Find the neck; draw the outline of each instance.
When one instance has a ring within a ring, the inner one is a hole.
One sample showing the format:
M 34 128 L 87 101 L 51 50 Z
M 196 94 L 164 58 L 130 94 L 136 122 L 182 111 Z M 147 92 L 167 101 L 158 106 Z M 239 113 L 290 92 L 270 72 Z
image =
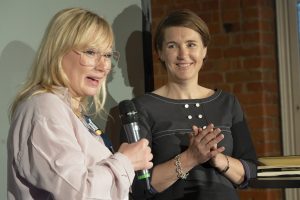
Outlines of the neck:
M 80 117 L 82 109 L 81 110 L 81 106 L 80 104 L 81 98 L 73 98 L 72 96 L 71 101 L 71 107 L 74 113 L 79 117 Z
M 158 95 L 166 97 L 172 99 L 198 99 L 205 98 L 211 96 L 214 92 L 213 90 L 203 87 L 197 84 L 195 85 L 187 85 L 172 83 L 168 82 L 170 83 L 168 83 L 162 87 L 154 91 L 154 93 L 158 94 Z
M 198 90 L 199 92 L 202 88 L 201 86 L 197 85 L 191 85 L 193 86 L 188 85 L 184 85 L 172 83 L 169 83 L 165 85 L 165 92 L 166 97 L 174 99 L 193 99 L 198 97 Z

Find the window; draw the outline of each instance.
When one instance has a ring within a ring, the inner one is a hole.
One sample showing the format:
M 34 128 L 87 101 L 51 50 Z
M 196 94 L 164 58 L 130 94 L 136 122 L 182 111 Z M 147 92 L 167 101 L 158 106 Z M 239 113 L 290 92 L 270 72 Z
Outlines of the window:
M 300 0 L 276 0 L 277 23 L 278 47 L 279 75 L 281 105 L 282 133 L 284 155 L 293 155 L 297 154 L 300 155 L 300 145 L 298 144 L 300 140 L 300 94 L 299 90 L 300 86 L 300 39 Z M 286 199 L 300 199 L 300 189 L 286 189 Z

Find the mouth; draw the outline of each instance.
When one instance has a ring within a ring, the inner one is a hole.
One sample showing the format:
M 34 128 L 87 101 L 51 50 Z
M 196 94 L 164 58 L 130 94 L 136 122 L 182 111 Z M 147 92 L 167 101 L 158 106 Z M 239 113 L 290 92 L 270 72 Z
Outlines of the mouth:
M 177 63 L 176 66 L 181 69 L 185 69 L 191 66 L 193 64 L 191 63 Z
M 102 78 L 92 76 L 88 76 L 87 78 L 88 82 L 91 86 L 96 87 L 98 86 L 101 79 Z

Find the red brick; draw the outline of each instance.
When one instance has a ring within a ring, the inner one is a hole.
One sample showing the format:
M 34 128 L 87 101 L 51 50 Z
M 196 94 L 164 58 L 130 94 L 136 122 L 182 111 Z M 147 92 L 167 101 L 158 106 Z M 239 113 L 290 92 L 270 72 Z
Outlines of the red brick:
M 240 11 L 238 10 L 223 10 L 222 15 L 222 19 L 224 23 L 233 22 L 239 22 L 241 17 L 240 15 Z
M 245 84 L 243 83 L 237 83 L 233 85 L 233 93 L 237 95 L 238 94 L 243 93 L 245 90 Z
M 281 136 L 278 134 L 270 133 L 266 132 L 268 133 L 263 133 L 263 135 L 259 135 L 253 134 L 252 135 L 253 140 L 258 143 L 263 143 L 263 141 L 266 141 L 266 143 L 272 142 L 270 143 L 279 142 L 277 141 L 281 140 Z
M 229 47 L 225 49 L 224 50 L 224 57 L 239 57 L 244 55 L 244 48 L 240 46 L 232 46 L 230 47 Z
M 204 74 L 199 77 L 199 80 L 201 80 L 201 82 L 211 83 L 224 82 L 224 78 L 222 74 L 223 73 L 217 72 L 211 72 L 213 73 L 208 73 Z
M 254 81 L 261 80 L 262 76 L 262 73 L 260 71 L 254 70 L 243 70 L 245 71 L 240 71 L 230 72 L 226 73 L 226 81 L 233 83 L 236 83 L 248 81 Z
M 222 29 L 220 23 L 213 22 L 208 25 L 210 33 L 211 34 L 218 34 L 222 32 Z
M 263 154 L 267 156 L 276 155 L 280 155 L 281 149 L 281 144 L 279 143 L 262 143 L 256 142 L 255 145 L 256 143 L 255 147 L 256 147 L 257 154 L 261 155 Z
M 265 68 L 273 69 L 277 65 L 276 60 L 272 57 L 260 57 L 256 56 L 258 57 L 254 57 L 246 58 L 243 60 L 243 63 L 244 67 L 248 69 L 257 68 L 262 68 L 267 69 Z
M 219 46 L 223 47 L 224 45 L 228 45 L 230 44 L 230 40 L 229 36 L 223 34 L 219 34 L 219 35 L 214 36 L 211 41 L 211 45 L 216 46 L 214 47 L 219 47 Z
M 222 10 L 229 10 L 236 9 L 240 9 L 240 4 L 242 0 L 221 0 L 220 3 L 221 1 L 221 6 Z
M 260 33 L 256 32 L 252 32 L 248 33 L 244 33 L 243 36 L 243 44 L 247 44 L 252 45 L 261 43 L 260 42 Z
M 246 200 L 283 200 L 284 198 L 282 197 L 283 191 L 283 189 L 249 189 L 251 190 L 247 189 L 249 190 L 239 190 L 239 194 L 241 199 Z
M 234 45 L 241 45 L 243 42 L 243 34 L 241 33 L 233 33 L 232 35 L 231 33 L 229 37 L 231 38 L 231 44 Z
M 272 33 L 261 33 L 260 36 L 261 40 L 260 41 L 265 44 L 272 44 L 270 45 L 274 44 L 275 40 L 275 35 Z
M 243 12 L 243 18 L 246 22 L 248 21 L 252 21 L 258 18 L 259 15 L 259 11 L 257 7 L 246 7 L 245 9 L 244 7 L 242 14 Z
M 209 48 L 207 54 L 207 55 L 209 58 L 210 59 L 218 59 L 223 57 L 222 48 L 217 48 L 217 47 L 215 48 L 211 47 L 213 48 Z

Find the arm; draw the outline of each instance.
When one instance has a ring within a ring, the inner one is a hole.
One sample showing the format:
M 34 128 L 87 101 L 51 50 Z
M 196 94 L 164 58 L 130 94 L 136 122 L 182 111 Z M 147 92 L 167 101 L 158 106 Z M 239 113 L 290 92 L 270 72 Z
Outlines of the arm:
M 221 173 L 225 176 L 232 182 L 237 185 L 242 183 L 244 180 L 245 175 L 245 171 L 243 166 L 240 160 L 234 158 L 223 154 L 221 153 L 218 154 L 212 158 L 210 162 L 213 167 L 214 167 Z
M 187 150 L 181 153 L 179 160 L 181 167 L 181 169 L 185 174 L 197 165 L 201 164 L 207 161 L 212 157 L 219 153 L 224 151 L 224 147 L 217 148 L 213 150 L 211 150 L 213 146 L 220 142 L 224 136 L 220 134 L 220 129 L 213 130 L 213 125 L 211 124 L 204 130 L 193 126 L 193 133 L 190 138 L 190 144 Z M 169 187 L 179 179 L 178 174 L 176 171 L 176 167 L 174 159 L 170 160 L 154 167 L 152 175 L 152 179 L 151 183 L 154 188 L 159 192 L 163 191 Z
M 18 117 L 20 126 L 14 128 L 14 134 L 19 141 L 16 145 L 15 149 L 19 149 L 19 153 L 14 156 L 18 173 L 28 181 L 30 187 L 34 187 L 42 189 L 52 194 L 54 198 L 61 199 L 83 199 L 87 198 L 102 199 L 122 199 L 128 195 L 130 185 L 133 181 L 134 173 L 133 166 L 128 157 L 121 153 L 117 153 L 112 155 L 102 142 L 95 140 L 72 112 L 55 99 L 53 98 L 51 103 L 39 100 L 41 105 L 30 105 L 27 107 L 34 107 L 35 111 L 31 111 L 32 108 L 20 108 L 24 110 Z
M 112 155 L 107 151 L 105 146 L 98 142 L 99 148 L 93 149 L 98 156 L 98 158 L 94 155 L 87 155 L 87 153 L 78 143 L 77 139 L 70 133 L 72 129 L 65 123 L 63 126 L 58 124 L 50 124 L 43 120 L 45 122 L 37 122 L 32 132 L 29 148 L 29 165 L 30 170 L 25 175 L 26 179 L 37 187 L 42 188 L 52 193 L 55 198 L 61 198 L 67 196 L 72 199 L 76 199 L 76 197 L 101 199 L 110 197 L 110 191 L 115 190 L 119 192 L 120 198 L 127 194 L 134 175 L 132 165 L 129 159 L 121 153 L 117 153 Z M 22 165 L 28 161 L 23 160 Z
M 232 135 L 233 139 L 233 149 L 232 156 L 222 154 L 218 154 L 210 160 L 211 165 L 215 167 L 220 171 L 221 171 L 229 167 L 227 171 L 223 175 L 227 177 L 230 181 L 237 185 L 239 185 L 243 187 L 247 185 L 249 179 L 256 177 L 256 155 L 255 151 L 247 124 L 247 123 L 240 105 L 237 99 L 235 97 L 232 111 L 233 115 L 233 120 L 231 130 Z
M 232 157 L 233 157 L 239 160 L 242 164 L 245 174 L 243 183 L 239 184 L 239 187 L 245 187 L 248 185 L 248 181 L 252 178 L 255 178 L 257 173 L 257 158 L 255 149 L 252 140 L 246 121 L 246 120 L 243 115 L 243 120 L 239 122 L 234 124 L 231 129 L 234 143 Z

